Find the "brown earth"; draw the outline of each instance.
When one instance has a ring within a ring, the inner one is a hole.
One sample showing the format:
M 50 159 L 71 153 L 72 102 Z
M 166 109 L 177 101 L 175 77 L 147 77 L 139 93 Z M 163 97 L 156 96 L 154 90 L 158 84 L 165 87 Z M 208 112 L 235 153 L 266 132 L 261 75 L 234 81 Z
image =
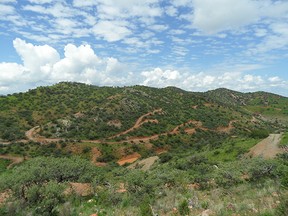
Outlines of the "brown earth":
M 121 166 L 125 164 L 126 163 L 132 163 L 139 159 L 141 156 L 139 153 L 135 152 L 135 153 L 128 155 L 124 157 L 117 161 L 117 163 Z
M 61 140 L 65 140 L 64 139 L 58 138 L 46 138 L 41 136 L 40 137 L 38 133 L 40 132 L 40 128 L 41 127 L 37 126 L 35 127 L 34 127 L 26 132 L 25 134 L 28 139 L 35 142 L 45 143 L 58 142 Z
M 64 192 L 65 195 L 69 195 L 74 193 L 80 196 L 82 196 L 82 197 L 91 195 L 93 193 L 93 189 L 90 183 L 79 183 L 71 182 L 70 181 L 69 186 Z
M 100 151 L 97 147 L 93 147 L 91 151 L 91 159 L 92 163 L 96 165 L 97 166 L 102 167 L 107 165 L 106 163 L 102 162 L 98 162 L 97 159 L 102 155 Z
M 279 146 L 278 146 L 281 140 L 281 134 L 271 134 L 265 139 L 264 139 L 253 147 L 250 150 L 248 154 L 249 156 L 258 157 L 256 156 L 261 156 L 266 159 L 273 158 L 279 153 L 283 153 L 283 149 L 279 148 Z
M 157 155 L 158 155 L 168 152 L 168 150 L 164 148 L 157 148 L 156 151 L 155 151 Z
M 218 127 L 216 130 L 216 131 L 224 133 L 228 133 L 233 129 L 234 129 L 233 123 L 238 122 L 235 120 L 233 120 L 229 122 L 228 127 Z
M 4 203 L 5 205 L 5 203 L 10 197 L 12 193 L 12 191 L 8 189 L 9 190 L 6 190 L 0 193 L 0 205 L 1 207 Z

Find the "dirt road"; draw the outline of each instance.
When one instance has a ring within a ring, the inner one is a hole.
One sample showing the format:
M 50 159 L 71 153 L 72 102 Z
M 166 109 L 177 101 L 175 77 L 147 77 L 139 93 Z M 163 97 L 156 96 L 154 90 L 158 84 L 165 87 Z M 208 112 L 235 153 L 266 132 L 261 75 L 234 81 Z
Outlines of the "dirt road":
M 133 127 L 132 127 L 125 131 L 119 133 L 108 138 L 108 139 L 112 139 L 116 137 L 118 137 L 122 135 L 124 135 L 134 130 L 135 129 L 139 128 L 141 125 L 148 122 L 155 123 L 157 124 L 158 122 L 158 120 L 154 119 L 150 119 L 142 120 L 146 117 L 154 115 L 156 113 L 161 113 L 162 111 L 162 109 L 157 109 L 153 111 L 143 115 L 138 118 Z
M 64 140 L 65 139 L 57 138 L 47 138 L 39 136 L 38 134 L 40 131 L 40 126 L 35 126 L 37 127 L 34 127 L 26 132 L 25 134 L 28 139 L 35 142 L 46 142 L 44 143 L 59 142 L 60 140 Z
M 19 157 L 7 155 L 0 155 L 0 158 L 3 159 L 11 160 L 12 161 L 7 168 L 10 168 L 16 164 L 22 163 L 24 160 L 24 158 L 23 157 Z
M 262 156 L 262 157 L 267 159 L 272 158 L 274 158 L 278 153 L 282 153 L 283 151 L 282 149 L 278 147 L 278 145 L 281 140 L 281 134 L 270 134 L 269 137 L 268 137 L 260 142 L 250 149 L 250 150 L 248 154 L 254 157 L 258 156 Z

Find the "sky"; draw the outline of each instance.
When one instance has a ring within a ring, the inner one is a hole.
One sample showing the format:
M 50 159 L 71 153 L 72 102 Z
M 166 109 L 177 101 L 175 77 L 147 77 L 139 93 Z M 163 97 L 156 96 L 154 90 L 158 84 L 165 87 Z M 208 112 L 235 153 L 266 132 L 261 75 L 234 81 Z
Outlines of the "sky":
M 222 87 L 244 92 L 267 91 L 288 96 L 288 0 L 282 0 L 97 0 L 0 0 L 0 94 L 4 95 L 22 91 L 45 85 L 50 85 L 63 81 L 73 81 L 102 86 L 119 86 L 142 85 L 157 87 L 175 86 L 190 91 L 205 91 Z

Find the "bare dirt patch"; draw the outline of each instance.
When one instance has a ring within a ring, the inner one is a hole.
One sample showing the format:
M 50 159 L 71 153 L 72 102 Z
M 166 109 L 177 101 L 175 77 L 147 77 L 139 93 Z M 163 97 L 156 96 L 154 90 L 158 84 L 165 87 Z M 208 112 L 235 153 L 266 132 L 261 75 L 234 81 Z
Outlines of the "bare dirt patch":
M 102 155 L 100 151 L 97 147 L 93 147 L 91 150 L 91 159 L 92 163 L 96 165 L 97 166 L 102 167 L 107 165 L 106 163 L 102 162 L 98 162 L 97 159 Z
M 233 120 L 229 122 L 228 127 L 218 127 L 216 130 L 216 131 L 224 133 L 228 133 L 233 129 L 234 129 L 233 123 L 237 122 L 235 121 L 237 120 Z
M 157 155 L 158 155 L 168 152 L 168 150 L 164 148 L 157 148 L 159 149 L 155 149 L 157 150 L 155 151 Z
M 121 128 L 122 126 L 122 124 L 120 120 L 110 120 L 112 121 L 108 121 L 107 124 L 109 126 L 113 126 L 117 128 Z
M 77 118 L 81 118 L 85 116 L 85 114 L 81 112 L 78 112 L 74 114 L 74 117 Z
M 273 158 L 279 153 L 281 153 L 284 151 L 277 145 L 280 143 L 281 139 L 281 134 L 270 134 L 269 137 L 268 137 L 264 139 L 253 147 L 250 150 L 248 154 L 254 157 L 261 156 L 266 159 Z
M 135 152 L 135 153 L 128 155 L 124 157 L 117 161 L 117 163 L 121 166 L 125 164 L 126 163 L 132 163 L 139 159 L 141 156 L 139 153 Z
M 10 197 L 12 193 L 12 191 L 10 190 L 6 190 L 0 193 L 0 205 L 1 207 L 4 203 L 5 205 L 5 203 Z
M 69 186 L 64 192 L 65 195 L 69 195 L 74 193 L 80 196 L 88 196 L 92 194 L 93 193 L 93 189 L 90 183 L 75 183 L 71 182 L 70 181 Z
M 136 169 L 137 167 L 141 167 L 140 169 L 144 171 L 146 171 L 150 169 L 151 167 L 159 158 L 158 156 L 153 156 L 142 160 L 138 162 L 136 162 L 128 166 L 129 169 Z

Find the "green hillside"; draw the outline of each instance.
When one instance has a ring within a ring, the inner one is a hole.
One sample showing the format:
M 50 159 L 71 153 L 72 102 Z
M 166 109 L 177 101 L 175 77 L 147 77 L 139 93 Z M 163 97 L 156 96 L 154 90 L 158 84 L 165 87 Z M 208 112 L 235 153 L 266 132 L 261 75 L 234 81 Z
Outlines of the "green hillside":
M 240 107 L 244 108 L 255 115 L 262 116 L 268 120 L 273 121 L 278 121 L 287 124 L 288 122 L 288 98 L 278 95 L 270 93 L 265 92 L 243 93 L 234 91 L 227 89 L 222 88 L 210 91 L 205 93 L 210 100 L 229 106 Z
M 141 86 L 119 87 L 100 87 L 78 83 L 63 82 L 52 86 L 36 88 L 27 92 L 0 97 L 0 158 L 1 162 L 0 183 L 0 215 L 88 215 L 203 215 L 286 215 L 288 207 L 288 185 L 287 142 L 287 125 L 285 121 L 287 117 L 288 98 L 264 92 L 243 93 L 222 89 L 200 93 L 188 92 L 174 87 L 156 88 Z M 282 153 L 267 157 L 257 157 L 251 154 L 251 148 L 265 138 L 269 139 L 268 134 L 275 134 L 274 139 L 280 136 L 278 144 L 282 147 L 273 146 Z M 286 130 L 283 136 L 278 133 Z
M 166 132 L 189 120 L 202 121 L 204 127 L 211 128 L 223 127 L 228 125 L 229 121 L 241 118 L 239 122 L 239 130 L 241 124 L 250 120 L 252 113 L 247 113 L 243 107 L 232 107 L 226 105 L 236 105 L 240 103 L 246 104 L 245 108 L 251 111 L 255 112 L 279 114 L 286 114 L 287 110 L 287 98 L 273 95 L 266 93 L 267 97 L 261 97 L 262 93 L 246 94 L 235 92 L 228 90 L 217 90 L 205 93 L 194 93 L 171 87 L 160 89 L 141 86 L 123 87 L 99 87 L 77 83 L 67 83 L 63 82 L 49 87 L 41 87 L 31 90 L 26 93 L 15 94 L 7 96 L 0 97 L 0 137 L 4 140 L 10 140 L 25 139 L 25 131 L 36 126 L 41 126 L 41 134 L 47 137 L 57 137 L 73 139 L 103 139 L 131 128 L 140 116 L 158 109 L 162 109 L 162 114 L 157 114 L 152 118 L 158 120 L 158 124 L 145 124 L 138 130 L 133 131 L 133 135 L 137 134 L 146 135 Z M 255 125 L 245 123 L 245 127 L 254 127 Z M 236 100 L 234 96 L 241 98 Z M 264 126 L 261 122 L 260 126 Z

